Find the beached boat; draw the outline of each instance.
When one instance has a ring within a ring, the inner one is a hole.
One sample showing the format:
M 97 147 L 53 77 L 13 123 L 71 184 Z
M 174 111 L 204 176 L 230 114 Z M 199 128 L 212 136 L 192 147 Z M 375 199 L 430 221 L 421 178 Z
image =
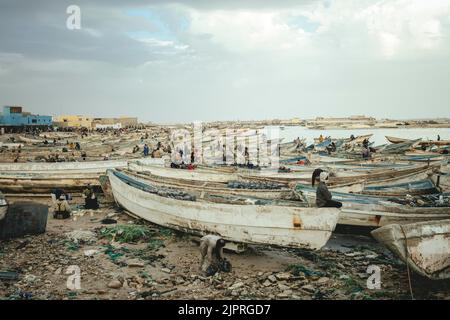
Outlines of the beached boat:
M 0 163 L 0 172 L 16 172 L 20 173 L 33 172 L 37 173 L 40 172 L 44 173 L 69 172 L 76 173 L 101 172 L 105 173 L 108 168 L 125 168 L 128 164 L 128 159 L 122 160 L 114 160 L 71 162 L 58 162 L 54 163 L 48 162 L 37 162 L 15 163 Z M 139 162 L 147 165 L 160 166 L 164 165 L 164 159 L 143 158 L 138 160 L 141 161 Z
M 81 192 L 89 183 L 93 186 L 100 186 L 98 179 L 99 175 L 98 173 L 62 173 L 20 173 L 0 172 L 0 191 L 7 193 L 25 193 L 36 194 L 49 193 L 55 189 L 62 189 L 68 192 Z
M 155 185 L 163 187 L 167 187 L 181 189 L 186 192 L 196 192 L 201 194 L 203 192 L 214 194 L 232 195 L 246 197 L 252 197 L 262 199 L 275 199 L 298 200 L 298 194 L 297 197 L 293 189 L 284 184 L 265 184 L 240 181 L 217 182 L 196 180 L 180 178 L 171 178 L 166 176 L 156 175 L 149 172 L 136 172 L 125 170 L 120 170 L 127 174 L 131 175 L 137 179 L 142 179 Z
M 418 144 L 423 145 L 430 146 L 428 145 L 445 146 L 450 146 L 450 140 L 438 140 L 440 141 L 434 140 L 436 141 L 431 140 L 429 141 L 422 141 Z
M 394 144 L 386 145 L 378 150 L 379 153 L 388 154 L 400 154 L 408 150 L 412 149 L 412 148 L 420 143 L 421 139 L 418 139 L 414 140 L 408 140 L 404 142 Z
M 128 165 L 128 160 L 108 160 L 106 161 L 72 162 L 48 163 L 0 163 L 0 190 L 6 193 L 34 193 L 38 194 L 45 193 L 49 193 L 56 188 L 62 189 L 68 192 L 79 192 L 89 184 L 93 186 L 100 186 L 99 177 L 101 174 L 105 174 L 107 169 L 116 168 L 126 168 Z M 146 163 L 154 167 L 164 165 L 164 159 L 143 158 L 140 163 Z
M 383 244 L 404 261 L 416 272 L 431 279 L 450 279 L 450 220 L 439 220 L 441 221 L 425 222 L 402 225 L 396 224 L 388 225 L 372 231 L 373 237 Z
M 391 201 L 389 196 L 379 196 L 359 194 L 330 190 L 334 200 L 342 202 L 341 214 L 339 220 L 339 224 L 374 227 L 379 227 L 395 223 L 403 224 L 446 219 L 450 219 L 450 212 L 449 207 L 422 206 L 422 207 L 406 205 Z M 308 185 L 299 185 L 295 188 L 298 192 L 302 193 L 303 197 L 311 206 L 315 206 L 316 189 Z
M 339 210 L 334 208 L 309 208 L 246 204 L 219 203 L 202 199 L 196 199 L 195 201 L 181 200 L 160 195 L 169 191 L 151 192 L 155 187 L 148 183 L 141 182 L 126 174 L 113 170 L 107 170 L 115 201 L 133 214 L 153 223 L 185 232 L 201 235 L 210 234 L 217 234 L 228 240 L 239 242 L 274 245 L 302 248 L 319 249 L 325 245 L 334 229 L 339 217 Z
M 24 136 L 20 136 L 19 134 L 18 139 L 21 141 L 27 143 L 35 144 L 44 142 L 44 140 L 39 139 L 29 138 Z
M 179 169 L 160 167 L 149 165 L 141 161 L 130 161 L 128 165 L 129 169 L 136 172 L 149 172 L 153 174 L 158 176 L 162 176 L 168 178 L 190 180 L 207 182 L 205 181 L 214 182 L 227 182 L 231 180 L 238 180 L 238 175 L 234 174 L 236 173 L 222 172 L 213 170 L 195 169 L 196 170 Z
M 409 139 L 400 138 L 389 136 L 385 136 L 386 139 L 390 142 L 394 144 L 403 143 L 411 140 Z

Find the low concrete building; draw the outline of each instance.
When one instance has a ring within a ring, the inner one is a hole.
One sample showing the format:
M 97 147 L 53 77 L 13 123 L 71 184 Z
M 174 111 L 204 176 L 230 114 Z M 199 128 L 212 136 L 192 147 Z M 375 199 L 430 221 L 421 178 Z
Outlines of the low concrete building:
M 3 113 L 0 114 L 0 127 L 8 128 L 23 127 L 47 127 L 52 125 L 52 117 L 44 115 L 35 115 L 28 112 L 24 112 L 22 106 L 3 106 Z
M 54 125 L 63 128 L 71 127 L 72 128 L 86 128 L 90 129 L 92 126 L 92 117 L 80 115 L 61 115 L 63 116 L 58 116 L 54 117 Z
M 108 128 L 117 129 L 121 128 L 134 127 L 138 125 L 138 119 L 134 117 L 121 117 L 117 118 L 94 118 L 92 121 L 92 127 L 93 129 Z

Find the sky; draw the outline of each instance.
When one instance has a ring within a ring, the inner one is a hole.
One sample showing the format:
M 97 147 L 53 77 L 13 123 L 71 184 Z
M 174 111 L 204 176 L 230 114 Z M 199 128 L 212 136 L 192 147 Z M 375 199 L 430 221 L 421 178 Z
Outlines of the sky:
M 107 0 L 0 0 L 0 105 L 20 105 L 33 113 L 54 115 L 77 114 L 108 117 L 125 115 L 136 116 L 142 121 L 169 123 L 194 121 L 311 118 L 318 116 L 346 116 L 363 114 L 380 118 L 421 118 L 450 117 L 450 0 L 394 0 L 390 1 L 344 0 L 304 1 L 280 0 L 193 0 L 189 1 Z M 67 9 L 71 4 L 80 7 L 80 29 L 67 29 Z

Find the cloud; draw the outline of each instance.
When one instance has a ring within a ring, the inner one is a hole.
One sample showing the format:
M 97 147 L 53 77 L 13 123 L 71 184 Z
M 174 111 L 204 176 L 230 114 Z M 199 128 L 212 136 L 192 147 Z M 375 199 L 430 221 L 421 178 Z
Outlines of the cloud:
M 117 0 L 77 1 L 81 9 L 82 29 L 70 31 L 66 27 L 66 8 L 72 1 L 18 1 L 1 1 L 0 6 L 0 92 L 4 104 L 20 104 L 39 113 L 83 113 L 103 115 L 132 114 L 145 120 L 164 121 L 305 117 L 324 115 L 347 115 L 364 113 L 381 117 L 428 116 L 450 116 L 445 106 L 450 102 L 450 94 L 445 87 L 450 80 L 450 53 L 449 48 L 450 0 L 334 1 L 196 1 L 121 1 Z

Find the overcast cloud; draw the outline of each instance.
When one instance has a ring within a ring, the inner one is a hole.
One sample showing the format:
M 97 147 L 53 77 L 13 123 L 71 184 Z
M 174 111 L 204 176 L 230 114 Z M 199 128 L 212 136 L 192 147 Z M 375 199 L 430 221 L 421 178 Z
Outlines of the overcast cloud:
M 121 1 L 117 0 L 87 1 L 28 1 L 0 0 L 0 105 L 22 105 L 29 111 L 42 114 L 85 114 L 95 116 L 134 115 L 144 121 L 169 122 L 212 120 L 256 119 L 328 116 L 343 116 L 363 114 L 384 118 L 415 118 L 450 117 L 450 0 L 334 1 L 229 1 Z M 66 8 L 73 4 L 81 7 L 81 30 L 67 30 L 66 25 Z

